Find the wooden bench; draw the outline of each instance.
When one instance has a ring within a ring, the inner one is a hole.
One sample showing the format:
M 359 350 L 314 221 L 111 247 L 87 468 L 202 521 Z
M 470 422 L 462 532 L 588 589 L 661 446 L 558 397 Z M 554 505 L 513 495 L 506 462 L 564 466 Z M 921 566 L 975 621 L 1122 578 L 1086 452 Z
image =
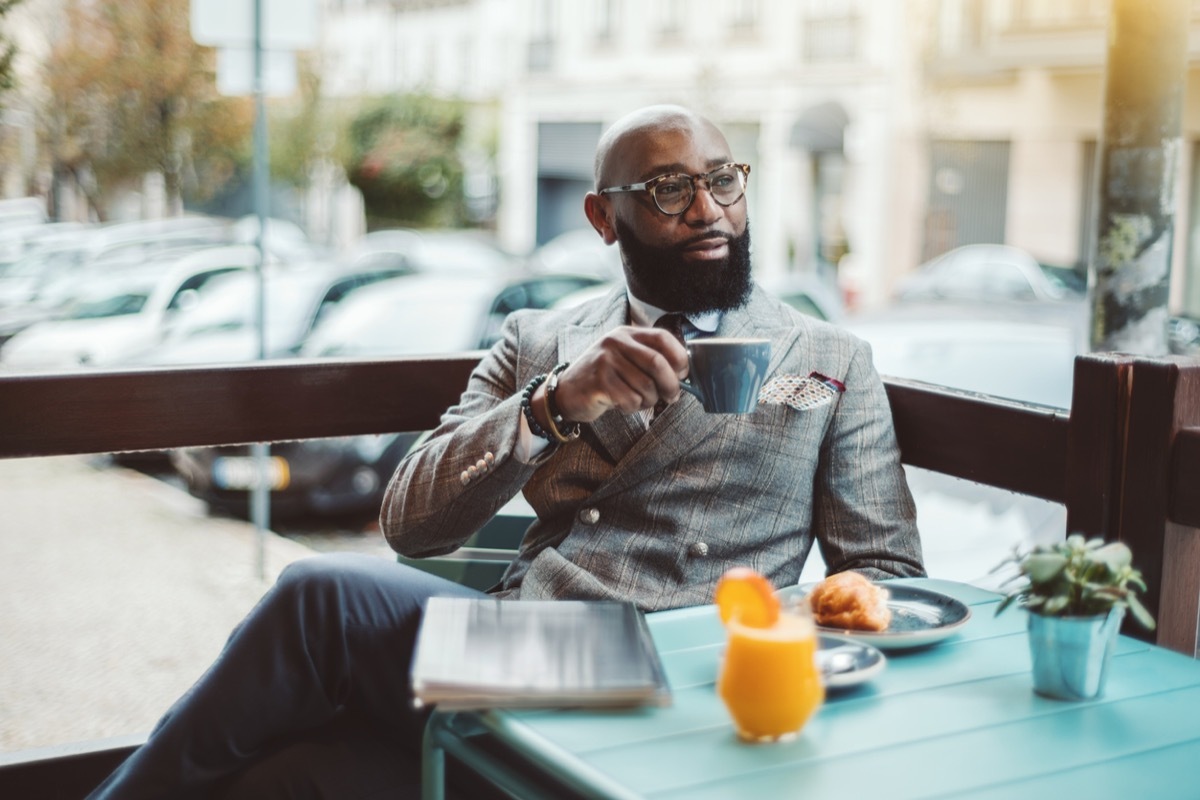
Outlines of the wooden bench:
M 905 463 L 1064 504 L 1070 530 L 1129 542 L 1150 585 L 1149 604 L 1159 620 L 1156 642 L 1196 655 L 1200 607 L 1200 397 L 1200 362 L 1179 358 L 1147 358 L 1102 354 L 1077 358 L 1071 410 L 1035 407 L 987 396 L 892 378 L 885 382 Z M 208 368 L 167 368 L 95 374 L 0 375 L 0 458 L 98 453 L 424 430 L 434 427 L 442 411 L 458 397 L 480 352 L 445 357 L 360 361 L 287 361 Z M 137 743 L 67 745 L 30 755 L 0 756 L 0 797 L 48 796 L 47 786 L 64 796 L 95 783 Z

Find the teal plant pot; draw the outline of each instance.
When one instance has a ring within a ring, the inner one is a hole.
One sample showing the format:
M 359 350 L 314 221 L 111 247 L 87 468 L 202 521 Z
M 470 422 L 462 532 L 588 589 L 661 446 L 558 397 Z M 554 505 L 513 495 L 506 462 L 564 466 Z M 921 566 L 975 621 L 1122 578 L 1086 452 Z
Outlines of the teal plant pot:
M 1102 695 L 1109 665 L 1125 610 L 1118 606 L 1105 615 L 1089 617 L 1052 617 L 1028 613 L 1028 631 L 1032 666 L 1033 688 L 1039 695 L 1064 700 L 1090 700 Z

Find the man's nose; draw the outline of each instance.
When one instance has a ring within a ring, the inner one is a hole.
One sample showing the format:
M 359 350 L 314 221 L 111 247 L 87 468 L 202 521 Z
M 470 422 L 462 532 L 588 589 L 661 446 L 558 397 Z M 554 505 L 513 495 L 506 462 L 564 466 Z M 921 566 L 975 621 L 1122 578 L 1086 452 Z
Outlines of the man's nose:
M 723 207 L 717 203 L 706 181 L 696 180 L 694 186 L 694 194 L 691 203 L 684 213 L 685 220 L 690 224 L 711 224 L 719 219 L 723 213 Z

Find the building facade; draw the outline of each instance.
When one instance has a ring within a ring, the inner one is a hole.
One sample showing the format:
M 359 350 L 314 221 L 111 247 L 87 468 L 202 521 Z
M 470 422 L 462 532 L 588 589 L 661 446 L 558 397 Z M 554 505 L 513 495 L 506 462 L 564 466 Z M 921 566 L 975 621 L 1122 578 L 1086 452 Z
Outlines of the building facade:
M 865 286 L 884 286 L 884 275 L 909 266 L 906 223 L 895 207 L 911 205 L 906 188 L 896 182 L 896 164 L 908 159 L 897 147 L 912 67 L 905 42 L 914 16 L 901 4 L 846 0 L 492 0 L 378 3 L 333 0 L 327 4 L 326 46 L 332 92 L 426 90 L 463 96 L 495 116 L 500 197 L 496 229 L 504 245 L 525 252 L 565 231 L 586 226 L 581 198 L 593 185 L 592 153 L 601 131 L 619 116 L 644 104 L 683 103 L 712 117 L 728 133 L 735 157 L 752 164 L 750 192 L 756 270 L 771 278 L 795 271 L 822 271 L 831 275 L 841 265 L 866 273 Z

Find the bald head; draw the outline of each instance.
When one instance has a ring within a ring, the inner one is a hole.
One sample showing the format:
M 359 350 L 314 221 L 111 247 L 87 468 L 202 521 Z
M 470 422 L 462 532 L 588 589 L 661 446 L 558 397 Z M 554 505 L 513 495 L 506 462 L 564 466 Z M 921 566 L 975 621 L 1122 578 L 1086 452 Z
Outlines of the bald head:
M 628 183 L 635 179 L 629 177 L 628 166 L 637 163 L 639 154 L 667 135 L 684 133 L 692 137 L 713 138 L 720 141 L 728 152 L 728 146 L 719 130 L 712 122 L 684 107 L 676 105 L 653 105 L 636 110 L 619 119 L 604 132 L 597 146 L 594 168 L 597 189 L 607 186 Z
M 654 306 L 686 313 L 737 308 L 746 301 L 752 286 L 749 253 L 749 230 L 745 194 L 719 201 L 706 177 L 719 167 L 735 163 L 726 138 L 711 121 L 688 109 L 674 105 L 656 105 L 637 110 L 614 122 L 598 142 L 595 166 L 596 189 L 586 195 L 583 208 L 592 226 L 607 244 L 618 244 L 630 294 Z M 685 199 L 670 194 L 679 184 L 662 183 L 667 176 L 681 176 L 692 183 Z M 663 211 L 657 192 L 666 185 L 668 202 L 680 198 L 686 202 L 677 210 Z M 729 185 L 722 182 L 720 191 L 726 193 Z M 737 175 L 739 182 L 749 169 Z

